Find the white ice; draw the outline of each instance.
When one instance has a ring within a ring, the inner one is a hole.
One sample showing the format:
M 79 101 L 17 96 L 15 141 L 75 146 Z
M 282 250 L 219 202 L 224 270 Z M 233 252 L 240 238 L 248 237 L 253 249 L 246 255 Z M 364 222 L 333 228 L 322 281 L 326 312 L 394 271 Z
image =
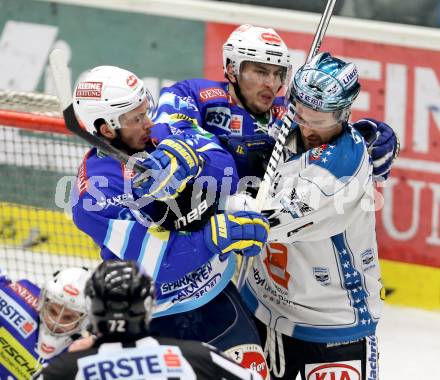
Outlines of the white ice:
M 439 369 L 440 359 L 440 312 L 432 312 L 419 309 L 407 308 L 385 305 L 383 316 L 378 326 L 377 335 L 379 339 L 380 364 L 380 380 L 399 380 L 440 379 Z

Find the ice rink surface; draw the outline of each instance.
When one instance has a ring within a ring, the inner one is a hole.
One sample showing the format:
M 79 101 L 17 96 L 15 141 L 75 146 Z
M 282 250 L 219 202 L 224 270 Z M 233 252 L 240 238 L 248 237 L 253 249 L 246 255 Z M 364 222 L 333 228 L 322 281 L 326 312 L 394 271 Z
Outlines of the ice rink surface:
M 424 310 L 385 305 L 382 319 L 379 323 L 377 335 L 379 339 L 380 365 L 380 380 L 415 380 L 430 379 L 435 380 L 440 379 L 439 369 L 440 359 L 440 312 L 432 312 Z
M 379 340 L 380 366 L 379 380 L 439 380 L 440 376 L 438 368 L 440 363 L 440 311 L 433 312 L 417 309 L 385 305 L 382 318 L 378 326 L 377 335 Z M 299 375 L 296 380 L 300 380 Z

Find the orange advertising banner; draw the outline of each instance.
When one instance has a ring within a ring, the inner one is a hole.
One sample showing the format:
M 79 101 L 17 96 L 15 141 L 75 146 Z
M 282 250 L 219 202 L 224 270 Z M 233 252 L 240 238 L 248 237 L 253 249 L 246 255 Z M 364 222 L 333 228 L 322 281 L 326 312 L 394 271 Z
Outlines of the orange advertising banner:
M 362 90 L 353 107 L 352 121 L 364 117 L 371 117 L 385 121 L 393 127 L 401 141 L 401 152 L 393 167 L 392 174 L 386 183 L 380 187 L 376 205 L 381 206 L 377 216 L 377 228 L 380 258 L 429 266 L 440 267 L 440 50 L 431 50 L 350 39 L 350 31 L 347 29 L 347 38 L 326 37 L 320 51 L 330 51 L 335 55 L 356 63 L 361 80 Z M 206 78 L 219 80 L 223 79 L 222 66 L 222 45 L 236 26 L 214 23 L 206 23 L 204 74 Z M 295 70 L 304 63 L 313 38 L 312 34 L 277 30 L 291 50 Z

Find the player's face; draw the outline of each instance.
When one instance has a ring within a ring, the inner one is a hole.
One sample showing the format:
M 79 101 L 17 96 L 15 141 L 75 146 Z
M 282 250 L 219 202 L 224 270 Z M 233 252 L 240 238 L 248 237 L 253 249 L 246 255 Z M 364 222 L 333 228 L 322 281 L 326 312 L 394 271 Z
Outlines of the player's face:
M 260 114 L 266 112 L 270 109 L 276 96 L 282 85 L 285 72 L 285 68 L 275 65 L 250 62 L 243 62 L 240 74 L 238 77 L 238 83 L 241 93 L 245 100 L 247 107 L 253 112 L 251 113 Z
M 309 108 L 297 102 L 295 106 L 296 111 L 294 120 L 299 126 L 304 144 L 307 150 L 311 148 L 316 147 L 329 142 L 332 138 L 340 133 L 342 129 L 342 124 L 336 120 L 333 112 L 320 112 Z
M 143 103 L 133 110 L 128 112 L 120 117 L 121 129 L 121 139 L 128 147 L 134 151 L 142 151 L 145 149 L 146 145 L 150 138 L 151 130 L 153 124 L 151 120 L 148 116 L 149 106 L 147 101 L 144 101 Z
M 79 323 L 82 318 L 82 314 L 78 312 L 65 307 L 66 306 L 50 301 L 45 304 L 41 317 L 43 318 L 46 325 L 51 332 L 58 334 L 67 333 L 77 328 Z

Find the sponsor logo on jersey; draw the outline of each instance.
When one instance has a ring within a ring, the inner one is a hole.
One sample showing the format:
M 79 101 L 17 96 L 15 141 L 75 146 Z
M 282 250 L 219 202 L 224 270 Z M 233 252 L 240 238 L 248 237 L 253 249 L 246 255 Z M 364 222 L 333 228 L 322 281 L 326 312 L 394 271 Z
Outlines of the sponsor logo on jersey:
M 94 99 L 101 99 L 102 93 L 102 88 L 103 82 L 80 82 L 77 87 L 76 90 L 75 95 L 77 98 Z
M 23 347 L 20 342 L 15 339 L 4 327 L 0 327 L 0 365 L 4 366 L 16 379 L 30 379 L 37 372 L 41 369 L 41 364 L 38 363 L 34 356 Z
M 277 284 L 286 290 L 288 287 L 289 280 L 291 276 L 287 270 L 288 264 L 288 249 L 285 244 L 277 243 L 270 243 L 265 246 L 266 250 L 266 257 L 264 261 L 267 271 L 272 280 Z
M 306 380 L 362 380 L 361 360 L 354 360 L 352 361 L 347 361 L 331 363 L 325 363 L 305 364 L 305 376 Z
M 200 91 L 199 96 L 201 102 L 206 102 L 213 99 L 223 99 L 228 100 L 228 97 L 225 91 L 221 88 L 207 88 Z
M 232 115 L 230 125 L 230 130 L 231 134 L 236 135 L 240 135 L 242 134 L 243 116 L 241 115 Z
M 205 121 L 206 125 L 210 127 L 216 127 L 229 132 L 230 131 L 229 126 L 231 118 L 231 110 L 227 107 L 211 107 L 206 110 Z
M 256 344 L 242 344 L 229 349 L 225 351 L 226 356 L 227 355 L 243 367 L 251 369 L 257 372 L 266 380 L 270 378 L 264 354 L 261 347 Z
M 374 257 L 374 252 L 371 250 L 373 249 L 368 249 L 361 253 L 361 257 L 364 271 L 370 270 L 371 269 L 375 267 L 376 265 Z
M 91 153 L 91 151 L 89 151 L 85 156 L 78 170 L 77 178 L 77 182 L 76 183 L 79 195 L 80 196 L 85 192 L 88 190 L 88 185 L 89 187 L 88 180 L 86 166 L 86 162 Z
M 28 338 L 37 328 L 37 323 L 31 315 L 27 312 L 13 299 L 6 293 L 0 289 L 0 316 L 5 320 L 24 338 Z
M 315 223 L 313 222 L 309 222 L 297 228 L 287 232 L 286 236 L 289 237 L 290 237 L 305 228 L 313 225 Z
M 192 379 L 191 371 L 179 348 L 174 346 L 155 346 L 144 347 L 140 346 L 135 348 L 127 348 L 117 351 L 105 351 L 99 352 L 95 355 L 85 357 L 78 359 L 78 368 L 84 379 L 93 380 L 128 379 L 171 378 L 184 378 Z
M 127 202 L 132 201 L 133 201 L 133 195 L 131 194 L 125 193 L 109 198 L 101 197 L 97 202 L 97 203 L 102 209 L 107 208 L 110 206 L 122 206 L 126 207 L 127 206 Z
M 315 280 L 323 286 L 327 286 L 329 285 L 331 280 L 330 277 L 330 273 L 329 268 L 325 267 L 313 267 L 313 274 L 315 278 Z
M 276 34 L 267 32 L 265 33 L 260 34 L 260 39 L 264 42 L 269 44 L 278 46 L 281 45 L 281 38 Z
M 12 282 L 7 286 L 11 289 L 31 307 L 35 310 L 37 310 L 38 304 L 38 297 L 35 295 L 27 288 L 21 284 L 17 282 Z
M 159 284 L 161 299 L 168 298 L 172 304 L 192 299 L 197 299 L 203 296 L 214 288 L 219 283 L 228 264 L 228 259 L 221 263 L 218 257 L 214 257 L 209 262 L 204 264 L 191 273 L 185 275 L 176 281 L 170 282 L 166 282 Z
M 377 339 L 375 336 L 366 337 L 367 347 L 367 354 L 366 377 L 367 380 L 375 380 L 379 378 L 378 358 Z

